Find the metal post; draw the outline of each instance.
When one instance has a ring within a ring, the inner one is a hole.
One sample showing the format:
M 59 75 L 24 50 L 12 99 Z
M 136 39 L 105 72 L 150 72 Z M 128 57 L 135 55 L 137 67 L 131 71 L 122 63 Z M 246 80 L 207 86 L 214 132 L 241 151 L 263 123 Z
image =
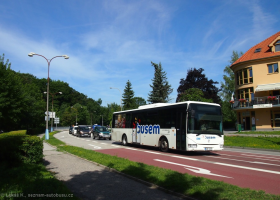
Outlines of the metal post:
M 47 90 L 47 111 L 46 116 L 47 114 L 46 124 L 45 139 L 48 140 L 49 138 L 48 122 L 49 120 L 49 72 L 50 64 L 53 59 L 57 57 L 65 57 L 63 58 L 68 59 L 70 58 L 66 55 L 58 56 L 56 56 L 50 59 L 48 59 L 42 55 L 31 52 L 31 53 L 28 54 L 29 57 L 33 57 L 33 55 L 41 56 L 42 57 L 47 61 L 48 65 L 48 75 Z
M 51 132 L 53 132 L 53 94 L 52 96 L 52 115 L 51 128 Z

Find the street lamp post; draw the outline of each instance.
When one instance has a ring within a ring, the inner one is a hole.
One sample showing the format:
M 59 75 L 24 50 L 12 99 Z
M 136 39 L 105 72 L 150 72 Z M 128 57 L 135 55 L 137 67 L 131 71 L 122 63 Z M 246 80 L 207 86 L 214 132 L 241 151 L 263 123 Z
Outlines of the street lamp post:
M 122 103 L 121 96 L 121 92 L 118 88 L 110 87 L 110 89 L 115 89 L 119 90 L 120 94 L 120 102 L 121 112 L 122 110 Z
M 93 111 L 94 113 L 95 116 L 96 111 Z M 90 124 L 93 125 L 93 124 L 94 123 Z M 92 114 L 93 114 L 93 113 L 92 112 Z
M 103 125 L 103 115 L 99 115 L 102 116 L 102 127 Z
M 63 58 L 68 59 L 70 58 L 66 55 L 58 56 L 56 56 L 50 59 L 48 59 L 42 55 L 31 52 L 31 53 L 28 54 L 29 57 L 33 57 L 35 55 L 40 56 L 46 59 L 46 60 L 48 64 L 48 75 L 47 90 L 47 109 L 46 116 L 47 114 L 46 120 L 46 124 L 45 139 L 48 140 L 49 138 L 48 122 L 49 120 L 49 110 L 48 112 L 49 106 L 49 70 L 51 61 L 55 58 L 60 57 L 65 57 Z
M 70 108 L 74 108 L 76 111 L 76 127 L 78 123 L 77 122 L 77 117 L 78 109 L 73 107 L 73 106 Z M 81 107 L 82 109 L 82 106 Z
M 51 128 L 51 133 L 53 130 L 53 116 L 54 118 L 53 113 L 53 99 L 56 94 L 62 94 L 62 92 L 58 92 L 54 93 L 48 93 L 52 95 L 52 115 Z

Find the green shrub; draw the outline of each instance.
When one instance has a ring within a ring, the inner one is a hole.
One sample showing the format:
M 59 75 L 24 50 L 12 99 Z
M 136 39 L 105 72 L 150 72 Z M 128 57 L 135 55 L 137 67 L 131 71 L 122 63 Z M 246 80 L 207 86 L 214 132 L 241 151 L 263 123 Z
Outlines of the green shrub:
M 21 155 L 21 159 L 23 162 L 24 163 L 28 164 L 35 163 L 39 163 L 42 161 L 43 155 L 43 142 L 39 137 L 35 136 L 28 136 L 30 137 L 25 137 L 21 146 L 20 147 Z
M 0 137 L 0 162 L 5 162 L 10 165 L 17 165 L 21 163 L 37 163 L 41 161 L 43 157 L 43 142 L 38 138 L 39 137 L 26 135 L 26 131 L 25 130 L 21 131 L 15 131 L 7 133 L 1 134 Z
M 27 135 L 37 135 L 44 132 L 45 130 L 45 128 L 29 128 L 27 131 Z
M 21 157 L 20 153 L 19 148 L 21 145 L 24 137 L 26 137 L 26 131 L 16 131 L 12 132 L 6 133 L 0 135 L 0 159 L 1 163 L 3 161 L 13 165 L 18 164 L 21 162 Z

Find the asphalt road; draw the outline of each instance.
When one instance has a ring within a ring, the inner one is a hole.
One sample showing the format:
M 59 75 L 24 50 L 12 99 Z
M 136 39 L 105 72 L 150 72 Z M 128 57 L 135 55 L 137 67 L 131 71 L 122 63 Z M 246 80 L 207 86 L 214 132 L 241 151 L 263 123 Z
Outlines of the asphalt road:
M 70 145 L 77 146 L 93 150 L 112 155 L 127 158 L 133 161 L 141 162 L 147 164 L 169 169 L 183 173 L 188 173 L 196 176 L 200 176 L 211 179 L 221 181 L 245 188 L 249 188 L 257 190 L 263 190 L 269 193 L 280 195 L 280 156 L 279 152 L 243 149 L 226 148 L 222 151 L 216 152 L 181 152 L 172 150 L 168 153 L 160 152 L 157 148 L 153 148 L 140 146 L 131 146 L 123 147 L 120 143 L 107 140 L 94 140 L 90 138 L 78 138 L 67 133 L 69 132 L 62 132 L 55 135 L 55 137 Z

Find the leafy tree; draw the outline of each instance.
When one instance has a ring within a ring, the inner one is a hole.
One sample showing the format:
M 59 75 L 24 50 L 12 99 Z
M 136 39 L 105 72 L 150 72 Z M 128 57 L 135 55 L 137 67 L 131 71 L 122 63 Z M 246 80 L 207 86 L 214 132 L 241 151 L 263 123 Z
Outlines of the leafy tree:
M 60 119 L 60 124 L 63 126 L 69 126 L 76 125 L 75 117 L 75 113 L 72 113 L 72 111 L 71 107 L 68 106 L 66 109 L 65 108 L 62 114 L 61 111 L 59 115 Z
M 162 68 L 161 63 L 157 64 L 152 62 L 151 63 L 155 70 L 154 73 L 154 77 L 152 80 L 152 85 L 149 86 L 153 89 L 152 90 L 148 95 L 148 99 L 147 101 L 151 103 L 165 103 L 170 101 L 169 95 L 171 94 L 173 90 L 169 84 L 167 80 L 166 73 Z
M 242 52 L 238 53 L 237 51 L 233 51 L 230 62 L 230 65 L 227 65 L 224 70 L 224 74 L 225 73 L 223 76 L 224 82 L 221 82 L 221 91 L 219 94 L 222 98 L 223 99 L 222 106 L 223 119 L 225 123 L 224 127 L 225 126 L 227 129 L 227 126 L 234 126 L 234 124 L 236 121 L 236 113 L 231 108 L 231 104 L 228 102 L 230 101 L 235 90 L 235 78 L 234 73 L 231 69 L 230 67 L 235 61 L 239 59 L 239 57 L 243 55 L 243 53 Z
M 37 131 L 43 132 L 46 123 L 44 119 L 46 108 L 46 96 L 44 93 L 47 89 L 47 79 L 45 78 L 39 79 L 32 75 L 13 71 L 8 60 L 5 62 L 4 57 L 0 56 L 0 129 L 8 130 L 29 129 L 41 128 Z M 77 115 L 77 120 L 78 124 L 82 124 L 101 123 L 102 119 L 101 115 L 103 115 L 103 124 L 109 124 L 112 119 L 112 112 L 121 110 L 120 106 L 116 104 L 111 105 L 107 107 L 101 107 L 102 101 L 100 98 L 98 100 L 94 100 L 79 92 L 70 87 L 68 83 L 62 81 L 50 80 L 50 93 L 62 92 L 62 95 L 55 95 L 53 101 L 53 108 L 56 113 L 56 116 L 60 118 L 60 126 L 69 126 L 76 123 L 76 113 Z M 49 110 L 51 110 L 52 103 L 52 99 L 50 94 L 49 103 Z M 134 96 L 131 101 L 135 102 Z M 71 108 L 72 107 L 76 108 L 76 110 Z
M 235 78 L 234 73 L 231 69 L 230 67 L 235 61 L 239 59 L 239 57 L 243 55 L 243 53 L 242 52 L 238 53 L 237 51 L 233 51 L 230 62 L 230 65 L 227 65 L 224 70 L 224 74 L 225 73 L 223 76 L 224 82 L 221 82 L 221 92 L 218 94 L 226 101 L 230 101 L 233 93 L 234 93 L 235 89 Z
M 123 101 L 123 106 L 124 110 L 128 110 L 133 108 L 135 103 L 133 98 L 134 96 L 134 91 L 133 91 L 131 86 L 132 86 L 131 82 L 128 80 L 125 87 L 124 92 L 122 96 L 123 100 L 122 103 Z
M 133 98 L 135 105 L 134 109 L 135 108 L 138 108 L 139 106 L 146 105 L 147 104 L 145 99 L 144 99 L 141 97 L 135 97 Z
M 15 72 L 11 69 L 11 64 L 8 59 L 5 63 L 4 61 L 4 53 L 3 56 L 0 56 L 0 124 L 0 128 L 6 130 L 13 130 L 19 128 L 20 123 L 22 116 L 23 118 L 22 112 L 24 109 L 24 91 L 22 87 L 22 80 L 20 76 Z
M 209 102 L 213 102 L 213 100 L 211 99 L 207 99 L 203 97 L 204 95 L 202 91 L 200 89 L 196 88 L 190 88 L 188 89 L 183 93 L 182 94 L 180 97 L 180 101 L 196 101 Z
M 185 91 L 191 88 L 196 88 L 200 89 L 203 93 L 203 98 L 208 99 L 212 99 L 214 103 L 219 103 L 220 99 L 218 95 L 219 89 L 214 85 L 219 83 L 218 82 L 214 82 L 212 79 L 208 80 L 208 78 L 206 78 L 205 74 L 203 74 L 204 69 L 200 68 L 199 69 L 193 68 L 195 69 L 190 68 L 192 69 L 188 70 L 187 75 L 185 79 L 182 78 L 180 81 L 180 84 L 177 90 L 178 94 L 177 97 L 176 102 L 180 102 L 181 100 L 181 95 L 185 93 Z
M 112 104 L 108 104 L 107 107 L 108 114 L 107 117 L 108 123 L 106 124 L 110 125 L 111 128 L 112 126 L 112 119 L 113 113 L 121 110 L 119 105 L 115 103 L 110 103 Z
M 36 77 L 30 74 L 18 73 L 19 76 L 21 76 L 22 82 L 22 88 L 24 92 L 24 108 L 22 112 L 23 117 L 21 119 L 21 127 L 26 128 L 28 131 L 34 128 L 36 128 L 45 127 L 44 114 L 46 110 L 46 104 L 43 98 L 43 93 L 41 93 L 40 89 L 37 84 L 37 80 Z

